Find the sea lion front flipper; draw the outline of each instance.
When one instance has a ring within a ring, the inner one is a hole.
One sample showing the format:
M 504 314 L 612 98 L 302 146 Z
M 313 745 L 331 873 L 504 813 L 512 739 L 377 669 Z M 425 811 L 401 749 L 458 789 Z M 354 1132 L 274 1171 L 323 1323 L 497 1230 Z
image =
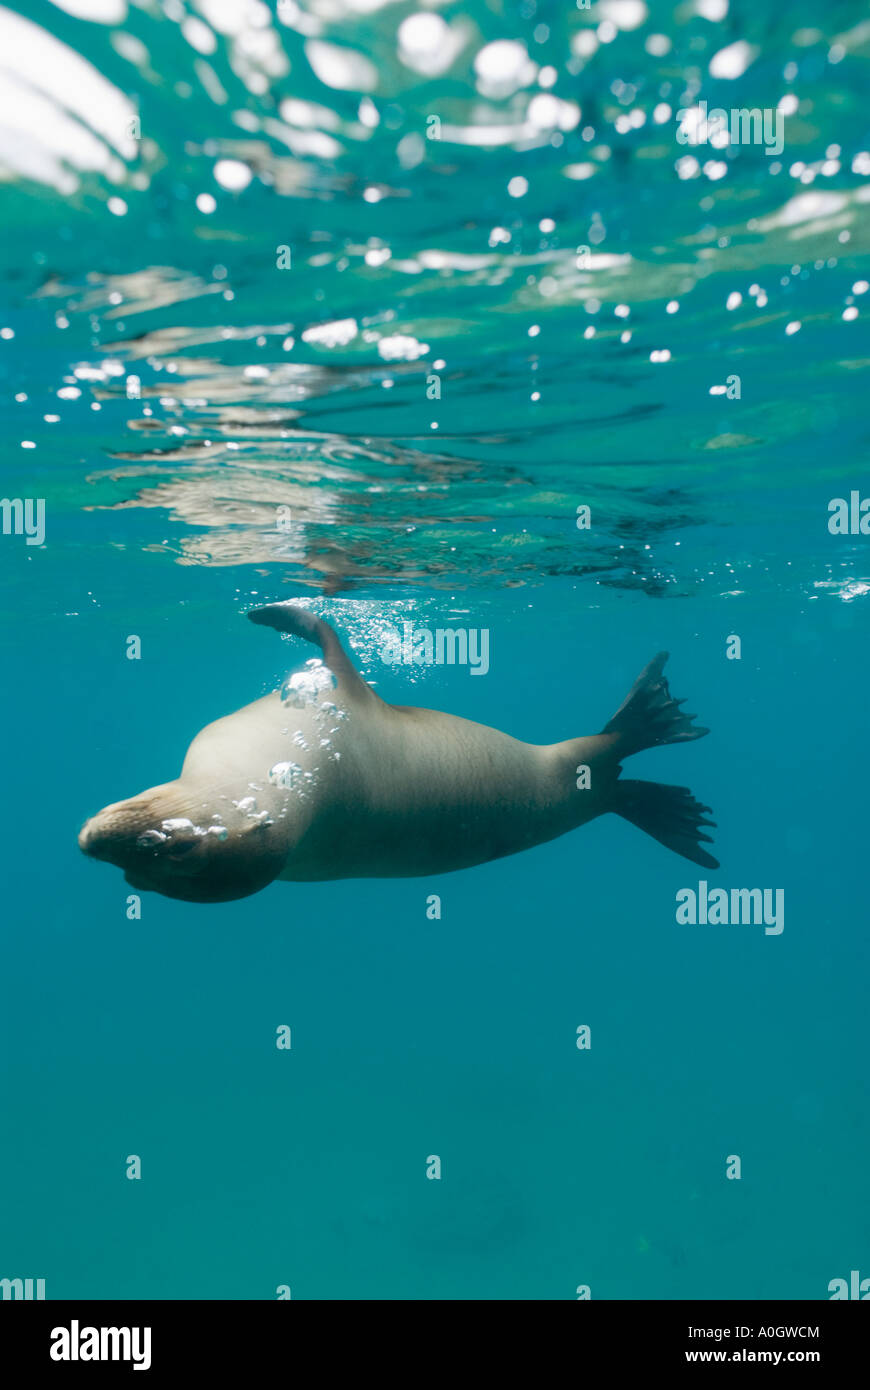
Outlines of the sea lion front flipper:
M 299 637 L 320 647 L 325 662 L 349 698 L 375 700 L 380 699 L 356 669 L 333 628 L 326 622 L 293 602 L 269 604 L 249 611 L 247 615 L 253 623 L 271 627 L 278 631 Z

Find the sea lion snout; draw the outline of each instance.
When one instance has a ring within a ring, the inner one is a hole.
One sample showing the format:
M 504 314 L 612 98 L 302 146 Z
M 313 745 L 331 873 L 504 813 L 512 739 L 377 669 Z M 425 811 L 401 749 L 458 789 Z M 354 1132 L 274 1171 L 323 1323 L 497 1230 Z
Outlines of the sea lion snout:
M 90 857 L 100 859 L 108 858 L 107 850 L 108 839 L 101 831 L 98 823 L 99 817 L 93 817 L 86 821 L 79 833 L 78 838 L 79 848 Z
M 81 850 L 91 858 L 120 864 L 131 845 L 131 825 L 129 818 L 119 813 L 123 802 L 115 806 L 108 807 L 86 821 L 78 836 L 78 843 Z M 135 830 L 132 836 L 135 840 Z
M 280 872 L 284 855 L 269 845 L 265 826 L 243 823 L 244 834 L 234 818 L 229 829 L 215 815 L 206 823 L 188 818 L 196 814 L 191 798 L 175 784 L 167 784 L 131 799 L 106 807 L 84 824 L 78 838 L 79 846 L 88 857 L 108 862 L 123 870 L 127 883 L 137 891 L 158 891 L 166 896 L 197 902 L 228 901 L 258 891 Z M 257 836 L 256 853 L 252 854 L 251 835 Z
M 153 799 L 138 797 L 133 799 L 109 805 L 84 823 L 78 838 L 79 847 L 89 857 L 113 863 L 123 868 L 146 857 L 151 857 L 158 851 L 182 853 L 185 847 L 191 847 L 197 839 L 190 821 L 164 820 Z

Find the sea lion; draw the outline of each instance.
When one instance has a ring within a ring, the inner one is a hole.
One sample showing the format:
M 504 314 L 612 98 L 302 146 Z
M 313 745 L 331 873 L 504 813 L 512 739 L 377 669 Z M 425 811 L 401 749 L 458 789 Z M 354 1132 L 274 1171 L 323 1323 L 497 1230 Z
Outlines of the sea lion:
M 277 691 L 204 728 L 190 744 L 179 778 L 104 809 L 84 825 L 78 841 L 85 854 L 120 865 L 130 886 L 196 902 L 230 901 L 256 892 L 277 878 L 293 881 L 434 875 L 471 867 L 546 842 L 609 811 L 620 815 L 690 861 L 713 869 L 719 865 L 702 847 L 709 808 L 699 804 L 686 788 L 620 779 L 622 759 L 650 746 L 691 741 L 706 734 L 670 695 L 663 671 L 668 653 L 660 653 L 641 674 L 621 707 L 599 734 L 541 746 L 524 743 L 491 728 L 446 713 L 386 704 L 357 672 L 332 627 L 290 601 L 253 609 L 249 619 L 318 644 L 323 660 L 311 660 Z

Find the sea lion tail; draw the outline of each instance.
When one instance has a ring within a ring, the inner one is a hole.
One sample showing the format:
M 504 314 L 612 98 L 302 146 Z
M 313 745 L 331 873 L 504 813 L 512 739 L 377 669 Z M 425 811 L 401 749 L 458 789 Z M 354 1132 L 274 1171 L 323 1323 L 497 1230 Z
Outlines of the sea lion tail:
M 710 731 L 706 728 L 693 726 L 692 721 L 696 716 L 682 712 L 680 707 L 685 701 L 672 699 L 663 670 L 669 654 L 661 651 L 641 672 L 623 703 L 604 728 L 603 734 L 620 734 L 618 756 L 622 758 L 654 746 L 689 741 L 702 737 Z
M 708 869 L 719 869 L 719 862 L 701 846 L 701 842 L 712 843 L 712 838 L 702 832 L 701 827 L 715 827 L 716 823 L 705 818 L 710 808 L 699 803 L 687 788 L 629 779 L 617 781 L 613 790 L 613 805 L 609 808 L 679 855 Z

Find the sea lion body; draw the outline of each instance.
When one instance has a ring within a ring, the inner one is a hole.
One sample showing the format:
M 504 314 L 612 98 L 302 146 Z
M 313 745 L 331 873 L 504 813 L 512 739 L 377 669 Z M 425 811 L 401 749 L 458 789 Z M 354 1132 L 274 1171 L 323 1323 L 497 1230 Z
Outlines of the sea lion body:
M 703 810 L 684 789 L 619 780 L 620 758 L 650 743 L 682 741 L 702 735 L 676 707 L 661 676 L 662 657 L 648 667 L 617 716 L 601 734 L 543 746 L 524 743 L 489 727 L 437 711 L 388 705 L 359 676 L 331 628 L 291 603 L 253 611 L 253 620 L 319 643 L 324 661 L 311 661 L 273 693 L 205 727 L 191 743 L 178 779 L 106 808 L 83 827 L 79 844 L 89 855 L 121 865 L 132 887 L 196 901 L 223 901 L 250 894 L 276 878 L 294 881 L 434 875 L 471 867 L 548 841 L 609 811 L 618 812 L 698 862 L 716 864 L 697 844 Z M 649 826 L 649 812 L 636 788 L 658 788 L 658 811 L 670 800 L 665 836 Z M 581 790 L 576 773 L 589 768 Z
M 496 859 L 550 839 L 602 813 L 605 780 L 585 802 L 578 796 L 567 758 L 553 749 L 523 743 L 487 726 L 431 710 L 383 705 L 355 728 L 352 710 L 346 728 L 342 730 L 340 763 L 330 767 L 323 784 L 329 809 L 318 814 L 301 841 L 291 848 L 280 878 L 399 877 L 444 873 Z

